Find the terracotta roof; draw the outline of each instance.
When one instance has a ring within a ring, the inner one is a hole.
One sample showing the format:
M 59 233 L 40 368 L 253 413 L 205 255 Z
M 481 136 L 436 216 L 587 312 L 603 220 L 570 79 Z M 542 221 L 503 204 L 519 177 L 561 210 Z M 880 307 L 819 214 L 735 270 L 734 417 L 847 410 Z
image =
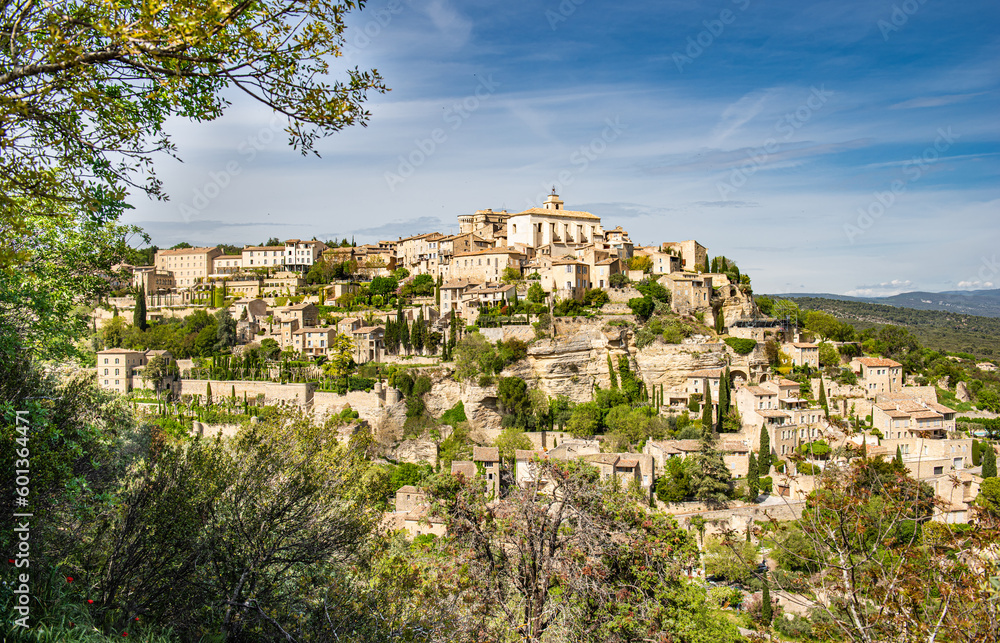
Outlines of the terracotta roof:
M 451 474 L 461 474 L 468 479 L 470 479 L 476 475 L 477 470 L 474 462 L 468 461 L 453 461 L 451 464 Z
M 313 304 L 306 302 L 301 303 L 292 305 L 286 307 L 286 310 L 303 310 L 310 306 L 313 306 Z
M 752 450 L 741 441 L 735 440 L 727 440 L 721 442 L 719 445 L 719 450 L 724 452 L 741 453 L 746 453 Z
M 216 247 L 195 247 L 189 248 L 163 250 L 158 250 L 155 254 L 162 256 L 189 254 L 204 254 L 217 249 Z
M 599 221 L 600 217 L 584 211 L 576 211 L 560 209 L 554 210 L 538 207 L 533 207 L 511 216 L 516 216 L 536 214 L 562 218 L 577 218 L 590 219 Z
M 263 250 L 272 251 L 284 251 L 284 246 L 246 246 L 242 249 L 245 251 L 250 250 L 258 250 L 265 251 Z
M 616 466 L 627 467 L 635 467 L 639 465 L 639 461 L 635 459 L 621 459 L 617 462 Z
M 455 258 L 485 255 L 503 254 L 510 255 L 517 255 L 524 256 L 524 253 L 513 249 L 507 246 L 503 246 L 464 253 L 456 253 Z
M 900 367 L 901 364 L 890 359 L 860 357 L 862 358 L 856 358 L 856 361 L 861 364 L 868 367 Z
M 373 332 L 377 330 L 383 330 L 383 327 L 379 326 L 364 326 L 366 327 L 361 327 L 352 331 L 352 334 L 368 334 Z
M 588 462 L 593 462 L 610 465 L 615 465 L 619 460 L 619 456 L 616 454 L 606 454 L 601 453 L 597 454 L 584 455 L 582 459 Z
M 693 371 L 686 376 L 689 378 L 721 378 L 724 369 L 702 369 L 700 370 Z
M 500 460 L 499 450 L 498 447 L 487 447 L 475 446 L 473 450 L 473 461 L 496 462 Z
M 544 451 L 538 450 L 519 450 L 515 450 L 515 459 L 518 461 L 525 461 L 530 460 L 537 456 L 541 459 L 547 459 L 548 457 Z
M 818 344 L 812 343 L 808 343 L 794 342 L 790 345 L 800 349 L 805 348 L 810 348 L 810 349 L 814 348 L 818 349 Z
M 416 487 L 412 485 L 404 485 L 397 490 L 397 493 L 420 493 L 420 490 Z
M 445 283 L 441 286 L 441 289 L 454 289 L 472 287 L 478 286 L 480 284 L 477 282 L 460 280 L 456 280 Z
M 783 378 L 780 378 L 774 382 L 780 387 L 786 387 L 791 386 L 800 387 L 798 382 Z
M 774 418 L 783 417 L 787 418 L 790 417 L 786 412 L 775 409 L 755 409 L 755 412 L 759 415 L 763 417 L 776 417 Z
M 749 392 L 755 396 L 774 396 L 777 394 L 775 392 L 758 386 L 749 386 L 745 387 Z

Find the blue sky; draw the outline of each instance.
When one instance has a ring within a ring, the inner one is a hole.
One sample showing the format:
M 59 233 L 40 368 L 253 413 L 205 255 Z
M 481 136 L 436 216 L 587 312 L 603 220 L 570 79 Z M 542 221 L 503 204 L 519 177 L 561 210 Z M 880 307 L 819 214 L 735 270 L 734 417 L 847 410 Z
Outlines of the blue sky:
M 693 238 L 738 262 L 758 292 L 830 292 L 865 295 L 1000 287 L 1000 29 L 1000 6 L 995 1 L 945 2 L 941 0 L 808 2 L 733 0 L 610 3 L 591 0 L 524 2 L 376 0 L 350 18 L 344 65 L 377 68 L 393 91 L 370 100 L 370 126 L 341 132 L 319 144 L 321 158 L 300 156 L 288 147 L 277 122 L 264 108 L 238 100 L 222 119 L 209 124 L 172 123 L 182 163 L 163 156 L 156 164 L 171 201 L 153 202 L 137 197 L 126 221 L 144 226 L 158 245 L 260 242 L 269 237 L 355 237 L 359 243 L 433 230 L 452 232 L 458 215 L 489 207 L 517 212 L 537 203 L 554 184 L 568 208 L 590 210 L 609 228 L 622 224 L 640 244 Z

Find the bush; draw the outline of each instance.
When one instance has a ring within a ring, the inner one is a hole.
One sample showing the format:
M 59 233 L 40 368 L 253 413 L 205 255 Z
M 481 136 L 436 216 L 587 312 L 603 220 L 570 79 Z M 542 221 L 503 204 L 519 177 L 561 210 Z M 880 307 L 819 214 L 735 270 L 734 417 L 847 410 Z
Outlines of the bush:
M 773 480 L 771 476 L 767 476 L 760 479 L 760 492 L 770 494 L 773 489 Z
M 776 618 L 773 624 L 775 630 L 784 636 L 796 639 L 805 639 L 812 638 L 813 634 L 813 628 L 810 620 L 798 615 L 789 615 Z
M 718 586 L 710 588 L 707 594 L 708 602 L 713 605 L 720 608 L 740 606 L 743 600 L 743 594 L 738 588 L 725 586 Z
M 724 341 L 733 351 L 740 355 L 746 355 L 752 352 L 756 347 L 757 343 L 755 340 L 732 337 L 726 337 Z
M 817 465 L 812 464 L 807 462 L 798 462 L 796 465 L 796 469 L 799 474 L 806 475 L 816 475 L 821 473 L 821 468 Z
M 458 425 L 458 423 L 467 421 L 467 417 L 464 410 L 464 404 L 460 399 L 456 404 L 456 405 L 447 411 L 441 416 L 440 420 L 442 424 L 450 425 L 454 427 Z
M 425 376 L 419 376 L 413 385 L 412 394 L 416 396 L 420 396 L 431 391 L 432 387 L 432 383 L 429 377 Z
M 639 320 L 645 321 L 650 317 L 654 309 L 654 300 L 650 297 L 646 296 L 641 298 L 633 298 L 628 301 L 628 306 Z

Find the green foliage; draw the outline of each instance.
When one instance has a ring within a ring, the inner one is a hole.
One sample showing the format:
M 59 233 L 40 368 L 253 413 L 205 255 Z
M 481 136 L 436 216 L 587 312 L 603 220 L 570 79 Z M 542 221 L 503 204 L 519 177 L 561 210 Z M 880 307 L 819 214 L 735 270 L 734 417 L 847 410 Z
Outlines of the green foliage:
M 756 501 L 760 491 L 760 478 L 757 457 L 751 452 L 749 459 L 747 482 L 748 486 L 748 498 L 752 501 Z
M 513 464 L 516 450 L 531 450 L 533 447 L 531 442 L 522 429 L 516 428 L 507 428 L 495 440 L 494 444 L 499 450 L 501 459 L 508 464 Z
M 997 468 L 996 451 L 991 443 L 985 443 L 985 448 L 982 457 L 982 479 L 995 478 L 997 475 Z
M 765 475 L 769 473 L 772 462 L 772 457 L 768 431 L 765 426 L 761 426 L 759 437 L 758 463 L 760 473 Z
M 463 403 L 460 399 L 453 408 L 448 410 L 441 416 L 440 421 L 443 424 L 449 425 L 453 427 L 458 426 L 459 423 L 467 421 Z
M 645 322 L 652 315 L 654 308 L 654 302 L 651 297 L 645 296 L 647 297 L 629 299 L 628 304 L 634 315 L 641 321 Z
M 628 276 L 624 273 L 617 273 L 609 276 L 609 285 L 613 288 L 623 288 L 630 283 Z
M 726 542 L 710 535 L 705 540 L 704 554 L 703 559 L 706 573 L 711 576 L 720 576 L 732 583 L 746 585 L 753 575 L 759 554 L 756 545 L 739 540 Z
M 386 91 L 378 73 L 353 70 L 342 80 L 330 81 L 328 62 L 342 52 L 345 13 L 357 7 L 324 1 L 309 6 L 280 0 L 271 0 L 250 6 L 178 2 L 165 8 L 142 5 L 40 5 L 30 11 L 4 5 L 1 23 L 19 25 L 17 29 L 4 28 L 5 46 L 0 54 L 3 93 L 8 98 L 0 109 L 5 153 L 0 164 L 0 220 L 9 225 L 23 220 L 23 211 L 56 213 L 65 203 L 96 220 L 110 220 L 109 204 L 122 201 L 131 189 L 161 197 L 161 185 L 153 173 L 151 153 L 173 150 L 167 125 L 183 118 L 205 123 L 221 117 L 230 102 L 224 97 L 243 91 L 280 115 L 291 145 L 304 153 L 314 151 L 315 141 L 351 125 L 365 123 L 370 114 L 362 107 L 368 92 Z M 37 64 L 39 60 L 60 62 L 52 65 Z
M 984 510 L 996 518 L 1000 518 L 1000 478 L 994 476 L 984 478 L 980 486 L 979 494 L 976 500 L 976 504 Z
M 541 303 L 545 301 L 546 293 L 538 282 L 534 282 L 529 287 L 526 296 L 526 300 L 530 303 Z
M 733 351 L 740 355 L 746 355 L 752 352 L 756 347 L 757 343 L 756 340 L 733 337 L 725 337 L 724 341 Z
M 602 307 L 610 301 L 610 297 L 604 290 L 597 288 L 587 289 L 584 295 L 584 305 L 598 308 Z
M 574 407 L 566 426 L 567 430 L 575 437 L 591 437 L 596 433 L 600 426 L 602 418 L 601 411 L 596 402 L 586 402 L 588 403 L 579 404 Z
M 653 265 L 651 258 L 645 255 L 635 255 L 629 259 L 628 266 L 629 270 L 640 270 L 646 273 L 651 272 Z
M 681 458 L 673 457 L 665 459 L 665 472 L 657 481 L 655 491 L 658 499 L 667 503 L 678 503 L 687 499 L 690 495 L 690 477 L 686 469 L 684 462 Z
M 671 298 L 670 291 L 657 281 L 651 278 L 646 278 L 636 284 L 635 287 L 644 297 L 648 297 L 656 301 L 669 304 Z
M 498 405 L 500 412 L 513 417 L 513 425 L 522 429 L 527 426 L 531 415 L 531 405 L 526 382 L 522 378 L 512 377 L 503 377 L 498 381 Z

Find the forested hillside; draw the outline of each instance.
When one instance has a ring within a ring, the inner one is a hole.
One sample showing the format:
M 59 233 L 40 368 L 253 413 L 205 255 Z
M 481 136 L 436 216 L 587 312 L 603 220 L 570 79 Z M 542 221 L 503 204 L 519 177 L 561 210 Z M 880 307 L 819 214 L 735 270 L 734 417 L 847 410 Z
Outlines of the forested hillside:
M 938 311 L 920 310 L 859 302 L 807 297 L 793 299 L 804 310 L 816 310 L 826 312 L 840 320 L 850 323 L 860 330 L 886 324 L 904 326 L 917 336 L 923 345 L 940 351 L 963 352 L 985 359 L 994 359 L 1000 355 L 1000 319 Z

